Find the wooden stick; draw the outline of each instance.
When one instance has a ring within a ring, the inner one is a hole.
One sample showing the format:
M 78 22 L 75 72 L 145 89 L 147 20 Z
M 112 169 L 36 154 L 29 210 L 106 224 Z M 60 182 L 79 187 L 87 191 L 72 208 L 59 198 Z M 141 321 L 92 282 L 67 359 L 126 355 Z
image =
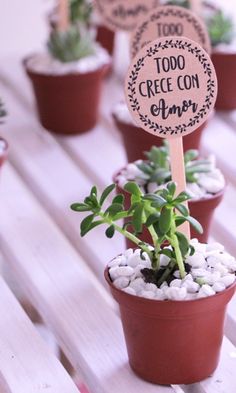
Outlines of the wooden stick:
M 181 192 L 186 190 L 186 184 L 185 169 L 184 162 L 183 143 L 183 139 L 182 137 L 178 137 L 176 138 L 172 138 L 168 139 L 169 145 L 170 159 L 171 167 L 172 181 L 176 182 L 177 185 L 176 192 L 178 194 Z M 189 240 L 190 238 L 190 226 L 188 222 L 186 222 L 179 227 L 179 231 L 183 233 Z M 187 208 L 188 206 L 187 201 L 185 204 Z
M 57 29 L 60 31 L 66 31 L 68 28 L 70 23 L 69 10 L 69 4 L 68 0 L 59 0 L 58 7 L 58 20 Z
M 198 15 L 201 15 L 202 5 L 202 0 L 191 0 L 190 5 L 192 11 Z

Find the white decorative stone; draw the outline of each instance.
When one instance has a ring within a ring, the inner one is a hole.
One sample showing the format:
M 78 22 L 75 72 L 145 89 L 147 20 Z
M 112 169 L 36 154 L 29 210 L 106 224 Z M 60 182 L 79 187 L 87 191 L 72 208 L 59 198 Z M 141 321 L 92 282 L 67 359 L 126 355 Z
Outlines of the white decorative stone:
M 180 279 L 175 279 L 170 282 L 170 287 L 176 287 L 180 288 L 182 284 L 182 280 Z
M 154 292 L 155 294 L 157 290 L 157 286 L 155 284 L 151 283 L 146 283 L 145 290 Z
M 131 287 L 129 286 L 125 288 L 123 288 L 123 291 L 131 295 L 136 295 L 136 291 Z
M 142 264 L 137 265 L 134 269 L 134 276 L 133 274 L 132 279 L 138 278 L 139 277 L 143 277 L 143 275 L 141 271 L 142 269 L 146 268 L 146 266 Z
M 136 292 L 137 293 L 143 289 L 144 289 L 145 285 L 145 283 L 143 279 L 144 278 L 139 277 L 141 278 L 137 278 L 131 282 L 129 286 L 135 290 Z
M 109 274 L 113 282 L 116 278 L 120 277 L 119 276 L 118 272 L 119 266 L 114 266 L 115 267 L 111 267 L 109 270 Z
M 235 280 L 235 275 L 233 274 L 228 274 L 220 278 L 219 282 L 223 283 L 226 287 L 227 287 L 233 284 Z
M 120 262 L 116 257 L 115 259 L 111 260 L 108 264 L 108 266 L 109 268 L 114 267 L 115 267 L 119 266 Z
M 182 285 L 182 287 L 186 288 L 187 292 L 190 293 L 194 293 L 198 292 L 198 291 L 200 287 L 201 286 L 197 283 L 191 280 L 186 280 Z
M 186 298 L 187 292 L 186 288 L 171 287 L 170 286 L 166 292 L 166 296 L 167 295 L 169 300 L 179 300 L 177 301 L 184 300 Z
M 126 258 L 127 259 L 131 257 L 132 254 L 133 256 L 133 250 L 134 249 L 130 248 L 128 250 L 127 248 L 124 252 L 124 255 Z
M 160 266 L 163 267 L 167 266 L 169 264 L 170 260 L 171 259 L 167 256 L 163 254 L 161 254 L 160 259 Z
M 164 291 L 158 288 L 157 289 L 157 290 L 155 294 L 155 299 L 158 300 L 163 300 L 167 299 L 166 295 L 165 295 Z
M 113 284 L 114 284 L 116 288 L 121 289 L 122 289 L 128 286 L 129 284 L 129 279 L 126 277 L 120 277 L 116 278 L 113 282 Z
M 119 266 L 121 267 L 117 267 L 117 272 L 115 273 L 119 275 L 117 276 L 124 276 L 129 277 L 133 275 L 134 271 L 134 269 L 132 267 L 128 266 Z
M 219 292 L 223 291 L 226 287 L 222 282 L 215 282 L 212 287 L 212 288 L 215 292 Z
M 206 248 L 206 252 L 215 251 L 213 252 L 218 251 L 224 251 L 224 246 L 221 244 L 217 242 L 213 242 L 208 244 L 207 244 Z
M 142 290 L 140 293 L 140 296 L 148 299 L 154 299 L 155 297 L 155 292 L 146 290 Z
M 203 284 L 198 293 L 198 297 L 205 297 L 214 295 L 215 293 L 214 289 L 209 285 L 207 284 Z
M 188 256 L 186 259 L 186 263 L 187 263 L 193 268 L 205 268 L 207 266 L 206 261 L 203 254 L 199 252 L 196 251 L 193 256 Z

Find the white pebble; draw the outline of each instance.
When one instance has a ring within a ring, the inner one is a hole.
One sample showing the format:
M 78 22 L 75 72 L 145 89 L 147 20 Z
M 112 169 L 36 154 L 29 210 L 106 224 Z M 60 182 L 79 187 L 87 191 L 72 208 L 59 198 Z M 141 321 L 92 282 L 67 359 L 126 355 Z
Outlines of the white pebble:
M 152 283 L 147 283 L 145 287 L 145 290 L 154 292 L 155 294 L 157 290 L 158 289 L 156 285 Z
M 215 242 L 207 244 L 206 248 L 206 252 L 214 251 L 218 250 L 216 251 L 224 251 L 224 246 L 221 244 L 217 242 Z
M 160 266 L 163 267 L 167 266 L 169 264 L 170 260 L 171 259 L 167 256 L 163 254 L 161 254 L 160 259 Z
M 115 273 L 119 275 L 117 276 L 124 276 L 129 277 L 133 275 L 134 271 L 134 269 L 132 267 L 128 266 L 119 266 L 121 267 L 117 267 L 117 272 Z
M 182 284 L 182 280 L 180 279 L 175 279 L 170 282 L 170 287 L 176 287 L 180 288 Z
M 113 266 L 115 267 L 111 267 L 109 270 L 109 274 L 111 278 L 112 281 L 116 280 L 115 279 L 119 277 L 118 271 L 119 267 L 120 266 Z
M 126 250 L 125 249 L 124 256 L 127 258 L 131 257 L 132 254 L 133 256 L 133 250 L 134 249 L 130 248 Z
M 178 270 L 176 270 L 173 274 L 174 277 L 179 278 L 180 278 L 180 271 Z
M 135 290 L 136 292 L 137 293 L 143 289 L 144 289 L 145 285 L 145 283 L 143 279 L 144 278 L 139 277 L 141 278 L 137 278 L 131 282 L 129 286 Z
M 131 295 L 136 295 L 136 291 L 132 288 L 130 286 L 128 287 L 127 287 L 123 289 L 122 290 L 127 293 Z
M 194 293 L 198 292 L 198 291 L 200 287 L 200 285 L 199 284 L 195 282 L 190 280 L 186 280 L 182 285 L 182 287 L 186 288 L 187 292 L 190 293 Z
M 140 293 L 140 296 L 148 299 L 154 299 L 155 297 L 155 292 L 146 290 L 142 290 Z
M 171 287 L 170 286 L 166 292 L 166 294 L 169 300 L 179 300 L 177 301 L 184 300 L 186 298 L 187 292 L 186 288 Z
M 146 266 L 142 264 L 137 265 L 134 269 L 134 273 L 132 277 L 132 280 L 139 277 L 143 277 L 143 275 L 141 271 L 142 269 L 146 268 Z
M 228 269 L 223 265 L 220 263 L 220 262 L 216 264 L 214 268 L 214 272 L 215 271 L 221 272 L 219 273 L 223 276 L 227 274 L 228 273 Z
M 235 279 L 235 275 L 233 274 L 229 274 L 227 275 L 226 275 L 220 278 L 219 282 L 223 283 L 226 287 L 227 287 L 234 283 Z
M 121 289 L 122 289 L 128 286 L 129 284 L 129 279 L 126 277 L 119 277 L 115 279 L 113 283 L 114 284 L 116 288 Z
M 164 291 L 158 288 L 157 289 L 157 290 L 155 294 L 155 299 L 159 300 L 163 300 L 167 299 L 167 296 L 166 296 Z
M 120 262 L 119 264 L 119 259 L 118 261 L 116 257 L 115 259 L 111 260 L 108 264 L 108 267 L 112 268 L 110 267 L 115 267 L 119 266 Z
M 200 268 L 195 268 L 197 269 L 192 269 L 191 271 L 192 275 L 194 278 L 199 277 L 204 277 L 206 276 L 208 272 L 204 269 Z
M 225 286 L 222 282 L 215 282 L 212 287 L 215 292 L 219 292 L 223 291 L 226 287 Z
M 194 255 L 190 256 L 189 255 L 186 259 L 186 263 L 187 263 L 193 268 L 205 268 L 207 264 L 206 265 L 206 261 L 202 253 L 198 252 L 195 252 Z
M 166 288 L 164 287 L 168 287 L 168 285 L 166 281 L 165 281 L 161 284 L 160 289 Z
M 215 294 L 215 292 L 213 288 L 207 284 L 204 284 L 200 289 L 198 295 L 198 297 L 204 297 L 211 296 Z

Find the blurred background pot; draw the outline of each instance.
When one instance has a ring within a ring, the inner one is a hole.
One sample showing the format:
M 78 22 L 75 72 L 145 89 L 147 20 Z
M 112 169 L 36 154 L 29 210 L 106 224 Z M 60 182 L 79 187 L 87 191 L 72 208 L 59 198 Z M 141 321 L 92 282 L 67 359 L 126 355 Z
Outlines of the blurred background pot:
M 8 154 L 9 146 L 7 141 L 1 137 L 0 138 L 0 169 L 7 158 Z
M 106 72 L 109 65 L 104 65 L 92 72 L 84 73 L 71 73 L 60 75 L 41 74 L 34 72 L 27 68 L 27 58 L 24 62 L 24 66 L 29 77 L 32 83 L 33 89 L 35 94 L 37 107 L 40 121 L 43 127 L 55 133 L 62 134 L 77 134 L 85 132 L 91 129 L 96 125 L 98 118 L 100 97 L 103 77 Z
M 143 153 L 150 150 L 151 146 L 162 146 L 163 142 L 163 138 L 158 137 L 152 134 L 146 132 L 141 128 L 133 124 L 125 122 L 119 119 L 117 115 L 113 113 L 113 117 L 115 124 L 117 128 L 121 133 L 127 156 L 128 162 L 132 162 L 136 160 L 145 158 Z M 183 137 L 183 141 L 184 151 L 191 149 L 199 149 L 199 147 L 203 131 L 208 121 L 206 121 L 192 133 Z
M 211 58 L 213 63 L 216 71 L 218 82 L 218 94 L 215 106 L 216 109 L 221 110 L 231 110 L 236 109 L 236 81 L 235 77 L 236 71 L 236 53 L 219 51 L 213 51 Z

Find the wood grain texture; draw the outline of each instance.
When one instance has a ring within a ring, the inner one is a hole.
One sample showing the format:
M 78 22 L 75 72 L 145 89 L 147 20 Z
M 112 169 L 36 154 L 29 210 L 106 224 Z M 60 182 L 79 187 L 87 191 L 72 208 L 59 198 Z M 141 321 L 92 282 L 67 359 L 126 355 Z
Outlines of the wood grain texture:
M 0 391 L 3 393 L 37 393 L 45 390 L 51 393 L 78 393 L 78 389 L 55 356 L 52 355 L 15 298 L 1 277 L 0 280 L 0 349 Z

